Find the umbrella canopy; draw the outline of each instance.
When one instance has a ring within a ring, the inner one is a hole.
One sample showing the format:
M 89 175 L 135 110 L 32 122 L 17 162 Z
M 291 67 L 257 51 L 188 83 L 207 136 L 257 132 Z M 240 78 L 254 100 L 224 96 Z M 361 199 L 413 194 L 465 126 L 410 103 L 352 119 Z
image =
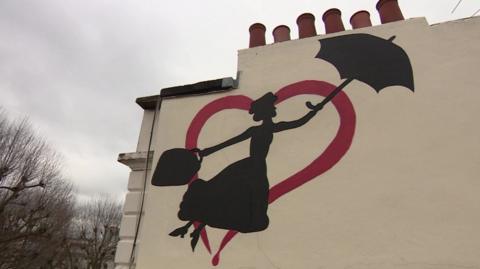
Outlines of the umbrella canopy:
M 368 34 L 351 34 L 318 40 L 322 47 L 316 57 L 329 62 L 334 65 L 340 74 L 342 79 L 355 79 L 366 83 L 378 92 L 385 87 L 397 85 L 403 86 L 414 91 L 414 85 L 412 68 L 408 56 L 402 48 L 392 42 L 394 36 L 388 40 Z

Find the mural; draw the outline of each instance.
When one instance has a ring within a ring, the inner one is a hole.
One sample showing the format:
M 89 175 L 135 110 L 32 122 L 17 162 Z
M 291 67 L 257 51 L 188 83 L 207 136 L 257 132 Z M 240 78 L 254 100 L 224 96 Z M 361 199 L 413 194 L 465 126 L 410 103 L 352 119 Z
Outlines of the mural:
M 244 95 L 228 96 L 212 101 L 200 110 L 193 119 L 187 132 L 185 148 L 177 148 L 165 151 L 160 157 L 152 178 L 152 186 L 176 186 L 188 184 L 188 188 L 183 197 L 177 217 L 186 223 L 170 232 L 170 236 L 183 238 L 192 227 L 193 231 L 189 234 L 191 247 L 194 251 L 200 237 L 207 250 L 211 253 L 206 227 L 228 230 L 213 258 L 212 265 L 218 264 L 221 251 L 238 232 L 243 233 L 259 232 L 269 228 L 268 206 L 280 197 L 317 177 L 338 163 L 348 150 L 352 142 L 355 130 L 355 111 L 349 98 L 342 90 L 354 79 L 364 82 L 378 92 L 387 86 L 400 85 L 414 91 L 412 68 L 408 57 L 403 49 L 392 42 L 394 37 L 387 40 L 367 34 L 351 34 L 320 40 L 321 48 L 316 57 L 334 65 L 344 81 L 337 87 L 327 82 L 312 80 L 301 81 L 284 87 L 275 92 L 268 92 L 255 101 Z M 271 187 L 267 175 L 267 167 L 266 158 L 275 133 L 302 127 L 320 112 L 329 102 L 333 105 L 340 117 L 340 125 L 336 135 L 325 150 L 306 167 Z M 248 111 L 260 125 L 253 126 L 243 132 L 216 145 L 202 149 L 197 148 L 198 137 L 205 123 L 215 114 L 226 109 L 238 109 Z M 230 164 L 214 177 L 208 180 L 199 179 L 197 175 L 203 159 L 227 147 L 245 140 L 250 140 L 249 156 Z M 325 97 L 322 102 L 314 105 L 310 102 L 306 103 L 306 114 L 297 120 L 285 122 L 275 122 L 276 108 L 281 102 L 298 95 L 317 95 Z

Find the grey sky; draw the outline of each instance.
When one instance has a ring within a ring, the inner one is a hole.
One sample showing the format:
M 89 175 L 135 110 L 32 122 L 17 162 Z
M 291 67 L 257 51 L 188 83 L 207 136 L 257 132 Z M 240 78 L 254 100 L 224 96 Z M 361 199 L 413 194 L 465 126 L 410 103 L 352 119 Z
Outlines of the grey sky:
M 142 111 L 134 102 L 135 98 L 158 93 L 161 88 L 228 76 L 235 77 L 237 50 L 248 46 L 248 27 L 255 22 L 261 22 L 267 26 L 267 43 L 272 42 L 271 31 L 276 25 L 285 24 L 291 27 L 293 38 L 297 38 L 296 17 L 302 13 L 311 11 L 316 17 L 317 32 L 323 33 L 321 16 L 325 10 L 334 7 L 342 9 L 344 24 L 349 28 L 348 20 L 351 14 L 362 9 L 369 10 L 374 24 L 379 24 L 379 19 L 375 8 L 376 0 L 280 1 L 219 1 L 178 1 L 48 0 L 37 1 L 11 0 L 1 0 L 0 5 L 0 104 L 12 117 L 28 116 L 34 126 L 64 157 L 64 170 L 66 175 L 76 183 L 81 199 L 99 193 L 111 193 L 120 197 L 125 193 L 129 169 L 116 162 L 117 153 L 135 151 Z M 426 17 L 431 24 L 470 16 L 480 8 L 479 0 L 463 0 L 454 14 L 449 14 L 459 0 L 420 1 L 416 0 L 399 0 L 405 18 Z

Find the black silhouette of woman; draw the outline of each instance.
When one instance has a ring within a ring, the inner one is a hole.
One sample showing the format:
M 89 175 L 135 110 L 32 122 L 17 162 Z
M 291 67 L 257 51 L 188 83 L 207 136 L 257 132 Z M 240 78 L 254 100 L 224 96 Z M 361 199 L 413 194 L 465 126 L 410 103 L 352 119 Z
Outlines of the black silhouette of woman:
M 273 93 L 269 92 L 252 103 L 249 112 L 253 117 L 253 121 L 263 121 L 260 125 L 249 128 L 241 134 L 215 146 L 198 151 L 200 156 L 207 156 L 224 148 L 250 138 L 250 156 L 229 165 L 209 181 L 198 179 L 191 183 L 183 197 L 178 215 L 179 219 L 189 223 L 172 231 L 170 235 L 183 237 L 195 221 L 201 224 L 190 234 L 192 251 L 194 250 L 203 228 L 207 225 L 211 227 L 238 231 L 244 233 L 255 232 L 265 230 L 269 224 L 269 219 L 267 215 L 269 188 L 267 173 L 266 159 L 274 133 L 299 127 L 306 123 L 322 109 L 321 105 L 313 106 L 308 113 L 298 120 L 274 123 L 272 119 L 276 116 L 276 108 L 274 104 L 277 98 Z

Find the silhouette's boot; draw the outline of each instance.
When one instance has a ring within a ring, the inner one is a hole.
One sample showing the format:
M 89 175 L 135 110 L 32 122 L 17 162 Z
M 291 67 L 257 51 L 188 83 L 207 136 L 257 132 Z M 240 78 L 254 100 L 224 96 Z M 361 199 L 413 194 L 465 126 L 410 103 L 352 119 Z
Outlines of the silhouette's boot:
M 184 238 L 185 234 L 187 233 L 189 228 L 192 224 L 192 222 L 188 222 L 187 224 L 183 226 L 176 229 L 170 233 L 169 234 L 169 235 L 174 237 L 181 236 L 179 237 Z
M 191 239 L 191 243 L 192 251 L 194 251 L 195 247 L 198 242 L 201 232 L 204 229 L 205 225 L 206 224 L 200 224 L 190 235 Z

